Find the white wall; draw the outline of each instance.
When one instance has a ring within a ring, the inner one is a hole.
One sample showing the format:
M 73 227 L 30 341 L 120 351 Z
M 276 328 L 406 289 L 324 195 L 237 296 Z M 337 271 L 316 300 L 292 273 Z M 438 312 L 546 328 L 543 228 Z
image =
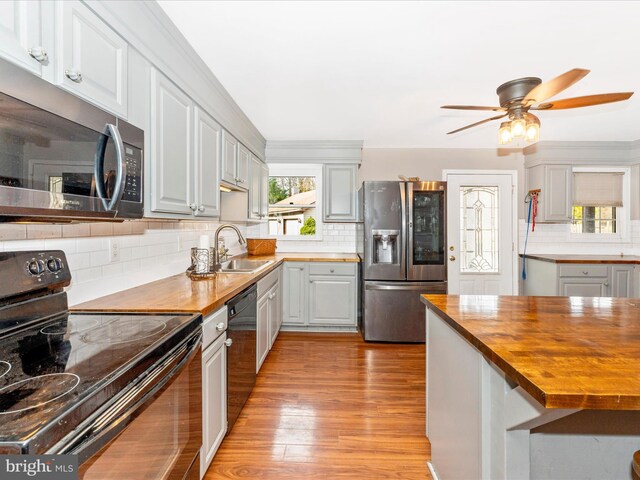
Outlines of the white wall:
M 362 152 L 362 163 L 359 170 L 359 184 L 363 181 L 386 180 L 399 180 L 398 175 L 409 177 L 417 176 L 424 180 L 442 180 L 442 171 L 446 169 L 518 170 L 518 197 L 524 199 L 524 158 L 520 150 L 512 149 L 445 149 L 411 148 L 396 149 L 380 148 L 364 148 Z M 524 205 L 519 203 L 519 219 L 524 217 Z

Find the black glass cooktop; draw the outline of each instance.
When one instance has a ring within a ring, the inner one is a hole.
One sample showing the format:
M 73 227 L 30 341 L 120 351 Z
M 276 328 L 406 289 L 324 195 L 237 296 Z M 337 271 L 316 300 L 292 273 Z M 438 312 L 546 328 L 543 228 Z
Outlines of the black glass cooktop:
M 200 315 L 164 314 L 156 315 L 67 313 L 57 318 L 0 338 L 0 453 L 41 453 L 76 426 L 200 326 Z

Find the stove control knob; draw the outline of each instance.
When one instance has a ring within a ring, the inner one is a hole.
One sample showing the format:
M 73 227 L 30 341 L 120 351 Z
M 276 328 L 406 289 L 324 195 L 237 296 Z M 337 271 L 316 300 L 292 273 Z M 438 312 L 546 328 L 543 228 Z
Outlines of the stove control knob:
M 39 275 L 43 273 L 45 269 L 45 265 L 43 261 L 41 260 L 33 260 L 29 262 L 27 266 L 29 273 L 35 276 Z
M 63 266 L 62 261 L 58 258 L 52 258 L 47 261 L 47 267 L 50 272 L 55 273 L 61 270 Z

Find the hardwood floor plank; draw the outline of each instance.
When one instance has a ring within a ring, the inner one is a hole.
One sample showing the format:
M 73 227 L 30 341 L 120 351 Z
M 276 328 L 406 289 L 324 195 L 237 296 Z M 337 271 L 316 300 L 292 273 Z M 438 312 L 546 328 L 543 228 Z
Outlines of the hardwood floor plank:
M 230 434 L 224 440 L 204 479 L 335 479 L 430 479 L 426 462 L 430 457 L 430 445 L 424 434 L 425 424 L 425 345 L 387 344 L 367 344 L 356 334 L 321 334 L 281 332 L 260 372 L 253 392 Z

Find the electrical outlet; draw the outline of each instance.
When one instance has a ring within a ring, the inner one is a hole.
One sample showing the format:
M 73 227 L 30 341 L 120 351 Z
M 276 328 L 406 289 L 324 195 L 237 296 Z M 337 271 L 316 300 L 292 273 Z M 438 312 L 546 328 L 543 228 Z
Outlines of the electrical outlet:
M 120 248 L 119 241 L 116 239 L 111 239 L 109 248 L 110 262 L 113 263 L 119 261 L 120 257 Z

